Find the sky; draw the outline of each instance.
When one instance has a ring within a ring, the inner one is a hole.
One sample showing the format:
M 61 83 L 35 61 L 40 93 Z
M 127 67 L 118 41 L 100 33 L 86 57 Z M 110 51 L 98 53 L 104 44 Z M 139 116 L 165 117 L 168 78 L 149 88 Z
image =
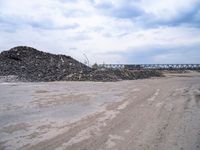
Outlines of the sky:
M 88 57 L 90 65 L 95 63 L 132 64 L 149 64 L 177 63 L 181 64 L 186 63 L 200 63 L 200 0 L 0 0 L 0 52 L 16 46 L 29 46 L 46 52 L 69 55 L 82 62 Z

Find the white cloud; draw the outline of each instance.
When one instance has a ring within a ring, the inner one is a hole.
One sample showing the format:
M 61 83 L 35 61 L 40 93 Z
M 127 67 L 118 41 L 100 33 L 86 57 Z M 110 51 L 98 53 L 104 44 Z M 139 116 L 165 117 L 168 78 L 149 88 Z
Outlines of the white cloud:
M 135 52 L 142 51 L 144 52 L 153 50 L 149 47 L 178 47 L 184 45 L 195 45 L 200 42 L 200 31 L 198 27 L 192 26 L 186 26 L 181 23 L 180 24 L 176 23 L 182 21 L 178 20 L 173 21 L 178 25 L 171 25 L 170 19 L 180 18 L 180 13 L 185 12 L 191 12 L 197 2 L 196 0 L 165 0 L 161 1 L 157 0 L 136 0 L 132 1 L 124 0 L 116 0 L 104 1 L 94 0 L 93 4 L 90 0 L 81 1 L 83 0 L 72 1 L 62 0 L 18 0 L 0 0 L 0 49 L 3 50 L 19 45 L 25 45 L 32 46 L 39 49 L 55 53 L 63 53 L 74 57 L 82 61 L 84 58 L 82 53 L 86 53 L 91 60 L 91 63 L 96 62 L 122 63 L 127 61 L 126 57 L 123 56 L 119 53 L 124 53 L 130 51 L 134 54 Z M 135 8 L 139 9 L 137 11 L 131 10 Z M 162 20 L 169 21 L 169 22 L 163 23 Z M 113 7 L 111 12 L 109 7 Z M 139 13 L 136 15 L 130 13 L 132 13 Z M 152 16 L 155 18 L 147 18 Z M 108 15 L 107 11 L 110 11 Z M 117 17 L 115 13 L 118 13 Z
M 163 1 L 157 0 L 142 0 L 141 6 L 146 12 L 154 14 L 157 18 L 158 19 L 166 19 L 168 20 L 175 17 L 181 13 L 185 11 L 187 11 L 193 8 L 198 1 L 199 0 L 161 0 Z

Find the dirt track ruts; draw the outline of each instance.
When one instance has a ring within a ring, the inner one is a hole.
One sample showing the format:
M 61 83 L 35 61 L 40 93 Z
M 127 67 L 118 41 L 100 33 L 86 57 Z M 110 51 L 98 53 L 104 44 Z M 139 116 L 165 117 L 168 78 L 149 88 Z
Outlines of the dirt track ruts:
M 71 150 L 102 150 L 106 149 L 121 150 L 200 150 L 200 73 L 189 73 L 187 74 L 168 75 L 167 77 L 141 80 L 102 83 L 100 82 L 63 82 L 41 83 L 1 83 L 0 86 L 0 144 L 0 149 L 34 149 L 32 150 L 53 149 L 60 150 L 64 149 Z

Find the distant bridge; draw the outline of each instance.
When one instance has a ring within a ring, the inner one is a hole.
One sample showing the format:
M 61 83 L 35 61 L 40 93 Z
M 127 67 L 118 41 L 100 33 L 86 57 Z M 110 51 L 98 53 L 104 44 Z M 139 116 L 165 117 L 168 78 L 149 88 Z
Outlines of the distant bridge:
M 200 64 L 102 64 L 98 66 L 102 67 L 116 69 L 123 69 L 123 68 L 132 70 L 149 69 L 167 70 L 196 70 L 200 69 Z

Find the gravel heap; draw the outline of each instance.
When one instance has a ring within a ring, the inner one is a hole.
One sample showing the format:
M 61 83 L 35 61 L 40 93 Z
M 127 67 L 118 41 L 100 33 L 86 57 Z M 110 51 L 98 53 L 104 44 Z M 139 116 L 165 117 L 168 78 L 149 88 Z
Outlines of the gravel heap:
M 142 70 L 136 71 L 124 69 L 119 70 L 117 69 L 99 69 L 101 70 L 95 69 L 97 70 L 94 70 L 88 74 L 79 74 L 78 77 L 76 73 L 76 75 L 73 75 L 73 80 L 86 81 L 84 80 L 95 81 L 111 81 L 128 80 L 132 80 L 148 78 L 153 77 L 162 77 L 163 75 L 160 71 L 152 70 Z
M 126 80 L 130 80 L 146 78 L 158 76 L 161 76 L 161 73 L 154 70 L 135 71 L 125 70 L 117 70 L 101 68 L 99 69 L 93 69 L 81 63 L 69 56 L 61 55 L 56 55 L 40 51 L 30 47 L 22 46 L 18 46 L 20 47 L 15 47 L 7 51 L 0 53 L 0 76 L 7 77 L 10 81 L 10 78 L 14 76 L 16 80 L 23 81 L 37 82 L 44 81 L 111 81 Z
M 10 51 L 5 51 L 0 54 L 0 76 L 14 75 L 18 76 L 21 80 L 28 81 L 55 81 L 66 80 L 66 76 L 67 77 L 73 74 L 87 73 L 91 71 L 91 68 L 88 67 L 72 58 L 73 57 L 62 55 L 56 55 L 39 51 L 33 48 L 24 46 L 19 46 L 21 47 L 15 47 L 9 50 Z

